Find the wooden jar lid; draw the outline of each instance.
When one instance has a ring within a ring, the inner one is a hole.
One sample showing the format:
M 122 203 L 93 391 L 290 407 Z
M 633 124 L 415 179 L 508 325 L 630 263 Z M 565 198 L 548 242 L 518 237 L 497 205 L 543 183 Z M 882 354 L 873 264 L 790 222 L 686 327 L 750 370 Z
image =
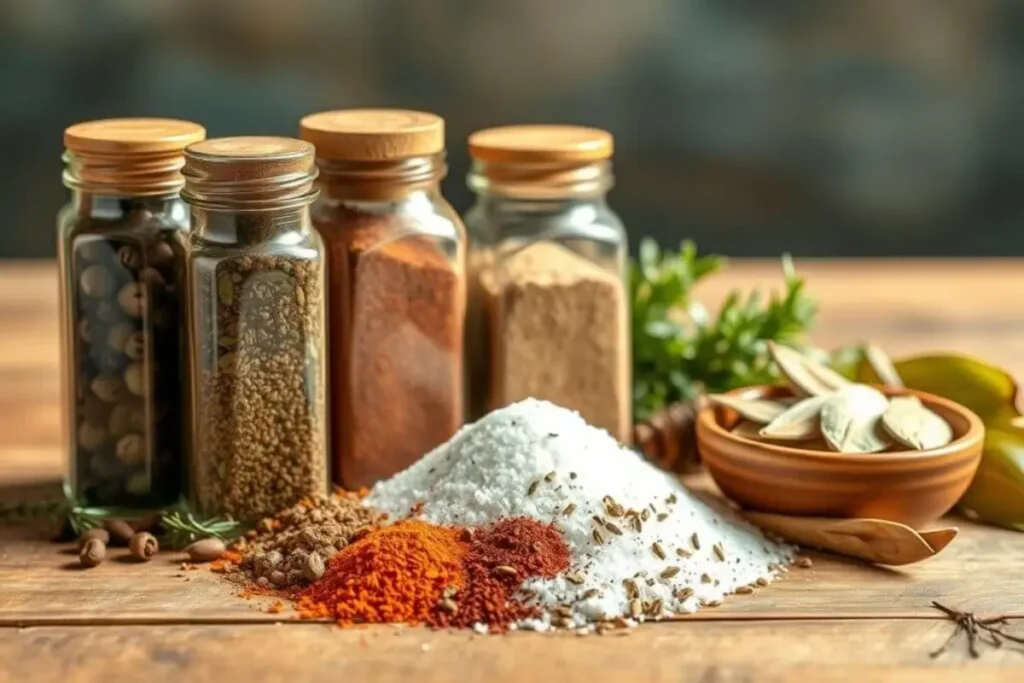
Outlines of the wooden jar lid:
M 444 150 L 444 120 L 435 114 L 408 110 L 382 109 L 353 109 L 322 112 L 308 115 L 300 121 L 300 137 L 316 146 L 318 157 L 332 160 L 383 161 L 438 154 Z
M 184 120 L 155 118 L 123 118 L 91 121 L 74 124 L 64 131 L 64 147 L 76 153 L 122 154 L 126 155 L 181 151 L 187 146 L 204 139 L 206 134 L 204 127 L 196 123 Z
M 517 125 L 480 130 L 470 135 L 468 141 L 470 154 L 473 159 L 487 163 L 542 163 L 546 162 L 567 163 L 587 163 L 609 159 L 613 152 L 613 137 L 609 132 L 594 128 L 566 125 Z

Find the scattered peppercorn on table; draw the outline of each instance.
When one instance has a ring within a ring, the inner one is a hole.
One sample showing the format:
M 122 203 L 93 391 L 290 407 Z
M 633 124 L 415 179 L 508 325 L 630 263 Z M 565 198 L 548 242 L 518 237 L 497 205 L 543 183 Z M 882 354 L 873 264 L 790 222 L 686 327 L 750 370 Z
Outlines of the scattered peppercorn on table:
M 965 642 L 956 641 L 940 658 L 929 657 L 955 629 L 931 604 L 932 600 L 982 616 L 1008 615 L 1007 632 L 1024 636 L 1024 535 L 951 519 L 962 531 L 948 549 L 931 560 L 898 570 L 877 568 L 815 554 L 813 568 L 792 568 L 788 575 L 752 595 L 738 595 L 681 621 L 647 624 L 615 635 L 580 637 L 559 633 L 488 636 L 413 628 L 363 627 L 341 630 L 322 624 L 291 621 L 287 612 L 274 613 L 264 601 L 239 599 L 237 588 L 205 569 L 183 570 L 180 555 L 163 552 L 146 565 L 113 559 L 85 572 L 67 548 L 39 540 L 38 529 L 1 523 L 0 542 L 0 681 L 61 680 L 72 682 L 118 680 L 119 671 L 152 681 L 303 680 L 340 674 L 357 681 L 546 680 L 599 682 L 629 680 L 912 681 L 1023 680 L 1024 655 L 1009 641 L 1000 649 L 982 648 L 980 659 L 970 660 Z M 897 262 L 802 262 L 801 269 L 823 308 L 816 341 L 824 347 L 862 338 L 878 341 L 895 355 L 933 349 L 954 349 L 983 356 L 1024 377 L 1024 314 L 1007 293 L 1024 290 L 1024 263 L 1017 261 Z M 59 443 L 57 273 L 53 263 L 0 265 L 0 498 L 14 501 L 52 492 L 66 462 Z M 740 262 L 700 293 L 711 305 L 732 287 L 770 286 L 777 279 L 775 263 Z

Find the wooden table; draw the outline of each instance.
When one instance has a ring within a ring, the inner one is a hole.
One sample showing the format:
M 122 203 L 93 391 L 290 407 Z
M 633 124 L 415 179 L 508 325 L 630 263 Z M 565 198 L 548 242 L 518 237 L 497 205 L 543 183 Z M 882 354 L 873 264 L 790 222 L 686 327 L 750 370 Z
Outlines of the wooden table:
M 584 637 L 530 634 L 490 637 L 407 628 L 373 627 L 341 631 L 329 625 L 288 622 L 235 595 L 233 587 L 207 571 L 181 571 L 179 556 L 167 554 L 144 566 L 112 559 L 92 571 L 73 570 L 75 557 L 65 548 L 34 539 L 30 528 L 7 526 L 0 533 L 0 681 L 144 679 L 148 681 L 311 680 L 314 675 L 356 681 L 560 681 L 690 680 L 713 681 L 1024 681 L 1024 654 L 1007 647 L 971 661 L 960 646 L 936 661 L 928 657 L 953 629 L 929 606 L 932 599 L 980 613 L 1015 616 L 1014 630 L 1024 635 L 1024 535 L 957 521 L 963 532 L 947 551 L 930 561 L 898 571 L 816 556 L 813 569 L 798 570 L 753 596 L 736 596 L 687 620 L 642 626 L 625 636 Z M 800 264 L 823 308 L 816 341 L 826 346 L 870 337 L 897 354 L 945 347 L 981 354 L 1024 377 L 1024 305 L 1024 262 L 873 262 L 812 262 Z M 0 484 L 7 496 L 23 497 L 59 479 L 64 467 L 58 436 L 56 294 L 55 268 L 50 264 L 0 265 Z M 714 303 L 731 287 L 774 286 L 780 281 L 776 264 L 742 263 L 704 288 L 704 300 Z

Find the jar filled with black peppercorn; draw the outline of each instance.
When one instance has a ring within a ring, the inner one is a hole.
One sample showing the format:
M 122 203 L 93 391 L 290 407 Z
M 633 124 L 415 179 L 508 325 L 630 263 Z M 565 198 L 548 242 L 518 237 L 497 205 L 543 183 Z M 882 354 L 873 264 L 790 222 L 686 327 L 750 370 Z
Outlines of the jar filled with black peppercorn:
M 191 122 L 167 119 L 111 119 L 76 124 L 65 130 L 64 183 L 72 192 L 72 199 L 58 216 L 58 252 L 61 276 L 61 337 L 63 365 L 64 434 L 70 458 L 70 478 L 74 494 L 89 505 L 152 508 L 174 503 L 181 495 L 184 479 L 182 369 L 184 350 L 179 321 L 184 236 L 188 228 L 188 211 L 180 196 L 184 147 L 205 137 L 205 128 Z
M 295 504 L 307 496 L 327 492 L 329 484 L 326 411 L 325 294 L 324 245 L 311 223 L 310 206 L 317 196 L 313 145 L 301 140 L 269 137 L 241 137 L 210 140 L 190 146 L 186 151 L 184 198 L 192 210 L 192 228 L 186 248 L 192 436 L 190 486 L 192 503 L 203 515 L 229 515 L 242 520 L 254 520 Z

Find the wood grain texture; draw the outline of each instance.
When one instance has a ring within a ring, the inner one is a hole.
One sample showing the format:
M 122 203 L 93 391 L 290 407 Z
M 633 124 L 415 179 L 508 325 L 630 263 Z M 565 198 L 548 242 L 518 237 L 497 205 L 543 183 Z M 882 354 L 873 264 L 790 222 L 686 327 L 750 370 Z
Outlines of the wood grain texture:
M 815 555 L 814 568 L 799 570 L 751 596 L 736 596 L 683 622 L 645 626 L 624 637 L 584 638 L 519 634 L 504 639 L 406 629 L 374 628 L 340 632 L 328 626 L 294 622 L 273 626 L 288 614 L 269 615 L 255 602 L 238 599 L 235 588 L 206 571 L 181 572 L 179 555 L 165 554 L 143 566 L 113 558 L 92 571 L 70 569 L 75 557 L 17 527 L 0 528 L 0 681 L 49 680 L 227 680 L 232 678 L 288 681 L 343 674 L 352 680 L 419 681 L 474 680 L 588 680 L 824 681 L 857 679 L 876 681 L 995 681 L 1024 679 L 1024 671 L 999 668 L 1024 665 L 1024 656 L 1008 648 L 967 664 L 960 653 L 934 662 L 926 654 L 941 643 L 952 627 L 928 607 L 932 599 L 981 613 L 1024 615 L 1024 536 L 953 519 L 962 532 L 946 551 L 931 560 L 895 571 Z M 1024 376 L 1024 308 L 1014 305 L 1024 287 L 1024 262 L 893 262 L 806 262 L 797 264 L 822 306 L 815 342 L 827 347 L 870 338 L 895 355 L 950 348 L 978 354 Z M 65 471 L 59 433 L 56 274 L 53 264 L 0 264 L 0 496 L 39 495 Z M 776 263 L 738 263 L 702 287 L 700 297 L 712 308 L 730 288 L 776 287 L 781 279 Z
M 968 663 L 963 642 L 936 661 L 928 655 L 948 637 L 952 624 L 934 621 L 813 621 L 781 623 L 715 623 L 663 624 L 636 629 L 624 636 L 579 636 L 518 633 L 503 637 L 384 627 L 344 630 L 318 625 L 261 626 L 187 625 L 180 626 L 0 629 L 0 681 L 61 680 L 71 683 L 109 682 L 113 680 L 144 680 L 150 683 L 221 683 L 228 680 L 291 681 L 330 680 L 435 683 L 453 681 L 594 683 L 598 681 L 688 681 L 797 683 L 843 681 L 898 682 L 948 680 L 960 682 L 1020 681 L 1021 671 L 1011 669 L 1024 655 L 1007 647 L 984 652 L 982 658 Z

